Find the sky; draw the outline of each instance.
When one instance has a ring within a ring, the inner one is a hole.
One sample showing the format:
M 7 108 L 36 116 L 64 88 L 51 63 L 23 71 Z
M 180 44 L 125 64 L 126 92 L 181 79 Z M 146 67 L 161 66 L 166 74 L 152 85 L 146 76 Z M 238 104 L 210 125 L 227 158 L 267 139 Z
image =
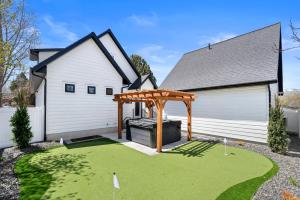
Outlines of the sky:
M 282 40 L 284 49 L 298 45 L 291 38 L 290 21 L 300 28 L 300 1 L 253 0 L 243 1 L 197 1 L 187 0 L 177 1 L 166 0 L 162 1 L 154 0 L 145 1 L 141 0 L 124 1 L 76 0 L 27 0 L 27 7 L 36 17 L 37 28 L 40 33 L 40 48 L 55 47 L 65 47 L 91 32 L 99 34 L 110 27 L 129 56 L 137 53 L 146 59 L 158 81 L 158 85 L 162 82 L 184 53 L 203 47 L 210 43 L 214 43 L 279 22 L 282 26 Z M 300 89 L 300 58 L 300 48 L 283 52 L 283 72 L 285 89 Z

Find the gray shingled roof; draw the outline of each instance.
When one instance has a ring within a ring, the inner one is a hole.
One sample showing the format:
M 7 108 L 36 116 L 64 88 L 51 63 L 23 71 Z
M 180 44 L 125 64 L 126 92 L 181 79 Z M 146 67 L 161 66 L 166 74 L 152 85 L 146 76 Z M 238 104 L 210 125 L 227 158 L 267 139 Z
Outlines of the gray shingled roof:
M 280 37 L 280 24 L 279 23 L 251 32 L 214 44 L 212 44 L 210 49 L 207 47 L 186 53 L 182 57 L 163 82 L 159 88 L 167 88 L 179 90 L 183 90 L 209 88 L 224 86 L 265 82 L 273 82 L 278 80 L 278 74 L 277 76 L 279 57 L 279 51 L 276 50 L 281 42 Z

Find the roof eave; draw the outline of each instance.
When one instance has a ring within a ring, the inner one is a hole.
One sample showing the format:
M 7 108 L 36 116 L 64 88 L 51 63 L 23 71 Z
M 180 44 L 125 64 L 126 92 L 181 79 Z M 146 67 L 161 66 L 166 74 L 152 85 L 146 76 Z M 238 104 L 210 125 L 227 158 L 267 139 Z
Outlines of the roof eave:
M 274 83 L 275 83 L 279 82 L 275 79 L 271 80 L 255 82 L 251 82 L 235 84 L 225 85 L 215 86 L 207 87 L 197 88 L 183 89 L 179 89 L 179 91 L 200 91 L 207 90 L 220 89 L 229 88 L 242 87 L 251 86 L 262 85 L 266 85 Z

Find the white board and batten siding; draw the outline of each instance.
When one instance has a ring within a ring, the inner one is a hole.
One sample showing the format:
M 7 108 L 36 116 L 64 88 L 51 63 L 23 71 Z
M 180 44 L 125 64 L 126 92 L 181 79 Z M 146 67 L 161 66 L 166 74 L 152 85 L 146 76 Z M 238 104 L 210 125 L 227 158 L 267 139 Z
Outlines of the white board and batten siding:
M 13 146 L 14 144 L 12 140 L 13 136 L 12 131 L 11 133 L 12 129 L 10 125 L 10 120 L 16 110 L 16 108 L 10 107 L 4 107 L 0 109 L 0 148 L 4 148 L 6 147 Z M 29 106 L 28 111 L 30 118 L 30 122 L 31 130 L 33 134 L 33 136 L 30 142 L 36 142 L 43 141 L 44 126 L 43 115 L 43 107 L 30 107 Z
M 112 56 L 117 63 L 132 83 L 138 78 L 136 74 L 124 56 L 121 51 L 115 43 L 109 34 L 104 34 L 100 39 L 100 40 L 105 47 Z
M 92 39 L 90 39 L 49 64 L 48 63 L 47 70 L 47 135 L 75 131 L 89 130 L 102 128 L 117 127 L 117 104 L 112 101 L 114 95 L 106 95 L 106 88 L 108 87 L 113 88 L 113 93 L 119 93 L 123 85 L 122 82 L 122 78 L 115 69 L 103 53 L 94 42 Z M 75 93 L 65 93 L 65 83 L 75 84 Z M 96 94 L 87 94 L 87 86 L 96 86 Z
M 43 51 L 41 52 L 39 52 L 39 62 L 41 62 L 45 60 L 51 56 L 57 53 L 59 51 L 44 51 L 46 52 Z
M 201 91 L 195 92 L 196 99 L 192 104 L 192 131 L 195 133 L 200 133 L 224 137 L 239 139 L 265 143 L 267 142 L 267 131 L 269 107 L 268 86 L 250 86 L 248 87 L 231 88 Z M 185 105 L 182 103 L 170 101 L 166 103 L 165 109 L 168 119 L 177 119 L 182 120 L 182 129 L 187 130 L 186 121 L 186 116 L 187 114 Z
M 141 89 L 142 90 L 149 90 L 154 89 L 154 87 L 152 83 L 149 79 L 149 78 L 142 84 Z

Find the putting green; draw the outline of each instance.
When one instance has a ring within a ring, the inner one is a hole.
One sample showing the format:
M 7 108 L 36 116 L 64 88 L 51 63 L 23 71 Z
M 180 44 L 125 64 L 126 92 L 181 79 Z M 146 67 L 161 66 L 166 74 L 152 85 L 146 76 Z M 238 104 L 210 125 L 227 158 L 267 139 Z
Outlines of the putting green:
M 15 170 L 21 183 L 21 199 L 102 199 L 106 200 L 112 199 L 113 192 L 112 175 L 115 171 L 119 179 L 121 190 L 115 190 L 116 199 L 137 200 L 157 199 L 162 200 L 176 199 L 180 200 L 197 199 L 215 199 L 226 190 L 238 184 L 257 177 L 261 177 L 275 167 L 268 158 L 256 153 L 228 146 L 228 156 L 224 156 L 224 145 L 194 141 L 172 151 L 154 156 L 148 156 L 120 144 L 107 139 L 102 139 L 94 141 L 81 143 L 65 147 L 60 147 L 41 152 L 26 155 L 17 161 Z M 239 196 L 234 190 L 235 200 Z M 255 184 L 255 191 L 261 182 Z

